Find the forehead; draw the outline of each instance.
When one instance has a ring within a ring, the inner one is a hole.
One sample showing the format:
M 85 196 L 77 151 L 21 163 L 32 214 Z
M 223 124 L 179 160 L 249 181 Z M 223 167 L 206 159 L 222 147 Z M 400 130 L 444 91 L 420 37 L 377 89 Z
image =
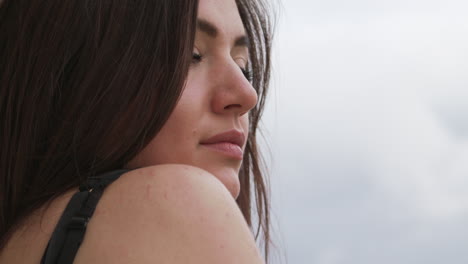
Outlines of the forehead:
M 202 19 L 209 22 L 213 24 L 217 27 L 219 31 L 220 37 L 225 38 L 231 39 L 241 35 L 245 35 L 245 31 L 236 5 L 235 0 L 199 0 L 198 15 L 198 19 Z

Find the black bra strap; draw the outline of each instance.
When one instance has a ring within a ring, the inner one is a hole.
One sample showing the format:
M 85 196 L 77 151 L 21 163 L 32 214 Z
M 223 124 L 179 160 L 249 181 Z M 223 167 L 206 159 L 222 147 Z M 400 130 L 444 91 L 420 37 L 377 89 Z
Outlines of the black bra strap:
M 122 169 L 109 172 L 105 174 L 94 177 L 90 177 L 87 182 L 80 187 L 80 191 L 74 194 L 63 213 L 53 233 L 41 262 L 43 264 L 65 264 L 72 263 L 85 235 L 87 225 L 100 199 L 105 188 L 112 182 L 129 170 Z

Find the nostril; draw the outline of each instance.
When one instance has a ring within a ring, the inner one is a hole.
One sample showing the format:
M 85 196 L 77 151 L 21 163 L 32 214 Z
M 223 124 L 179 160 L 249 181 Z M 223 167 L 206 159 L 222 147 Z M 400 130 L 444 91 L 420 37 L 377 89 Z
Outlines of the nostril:
M 229 105 L 224 107 L 224 109 L 227 109 L 225 110 L 231 109 L 235 107 L 240 107 L 238 108 L 243 107 L 239 104 L 231 104 Z

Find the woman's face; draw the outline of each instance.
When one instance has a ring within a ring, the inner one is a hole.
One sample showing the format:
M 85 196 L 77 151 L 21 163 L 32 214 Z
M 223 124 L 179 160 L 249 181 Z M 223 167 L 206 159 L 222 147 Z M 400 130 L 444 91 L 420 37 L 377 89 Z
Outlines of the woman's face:
M 199 5 L 197 27 L 193 59 L 184 90 L 174 110 L 161 130 L 145 149 L 127 164 L 127 168 L 145 167 L 150 165 L 176 163 L 192 165 L 203 169 L 213 174 L 223 183 L 235 198 L 239 195 L 240 187 L 238 176 L 249 128 L 248 111 L 257 104 L 257 96 L 256 92 L 244 75 L 241 69 L 247 69 L 247 62 L 249 57 L 245 39 L 245 31 L 234 0 L 200 0 Z M 224 132 L 233 132 L 224 137 L 210 139 Z

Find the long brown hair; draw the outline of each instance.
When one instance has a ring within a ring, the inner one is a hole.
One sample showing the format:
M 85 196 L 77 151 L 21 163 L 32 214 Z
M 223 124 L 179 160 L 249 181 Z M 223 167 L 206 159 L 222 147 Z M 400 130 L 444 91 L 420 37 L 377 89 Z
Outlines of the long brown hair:
M 249 139 L 247 143 L 246 150 L 240 175 L 241 190 L 237 202 L 243 213 L 249 226 L 252 226 L 251 207 L 252 198 L 255 198 L 255 207 L 257 214 L 258 224 L 256 229 L 255 238 L 258 239 L 261 230 L 263 234 L 263 247 L 266 263 L 268 263 L 270 244 L 273 245 L 270 231 L 271 227 L 270 220 L 270 183 L 264 173 L 264 169 L 265 162 L 259 150 L 257 139 L 257 132 L 265 104 L 270 80 L 271 64 L 271 53 L 273 33 L 272 22 L 269 7 L 265 1 L 236 0 L 240 15 L 242 20 L 250 42 L 250 52 L 251 68 L 253 76 L 252 83 L 257 92 L 259 100 L 255 108 L 249 112 L 250 126 Z M 251 181 L 253 185 L 253 191 L 251 188 Z
M 4 247 L 10 236 L 24 218 L 34 211 L 70 189 L 76 187 L 90 176 L 121 168 L 147 145 L 163 126 L 178 101 L 184 86 L 192 56 L 198 6 L 198 0 L 133 1 L 125 0 L 48 0 L 4 0 L 0 7 L 0 117 L 2 123 L 0 130 L 0 250 Z M 250 41 L 253 84 L 259 95 L 259 103 L 250 113 L 250 133 L 240 174 L 241 190 L 237 202 L 248 224 L 252 228 L 252 201 L 255 197 L 258 219 L 255 239 L 263 229 L 264 252 L 267 263 L 270 241 L 269 188 L 261 167 L 262 162 L 257 143 L 256 132 L 264 105 L 269 80 L 271 35 L 265 4 L 259 0 L 237 0 L 237 5 Z

